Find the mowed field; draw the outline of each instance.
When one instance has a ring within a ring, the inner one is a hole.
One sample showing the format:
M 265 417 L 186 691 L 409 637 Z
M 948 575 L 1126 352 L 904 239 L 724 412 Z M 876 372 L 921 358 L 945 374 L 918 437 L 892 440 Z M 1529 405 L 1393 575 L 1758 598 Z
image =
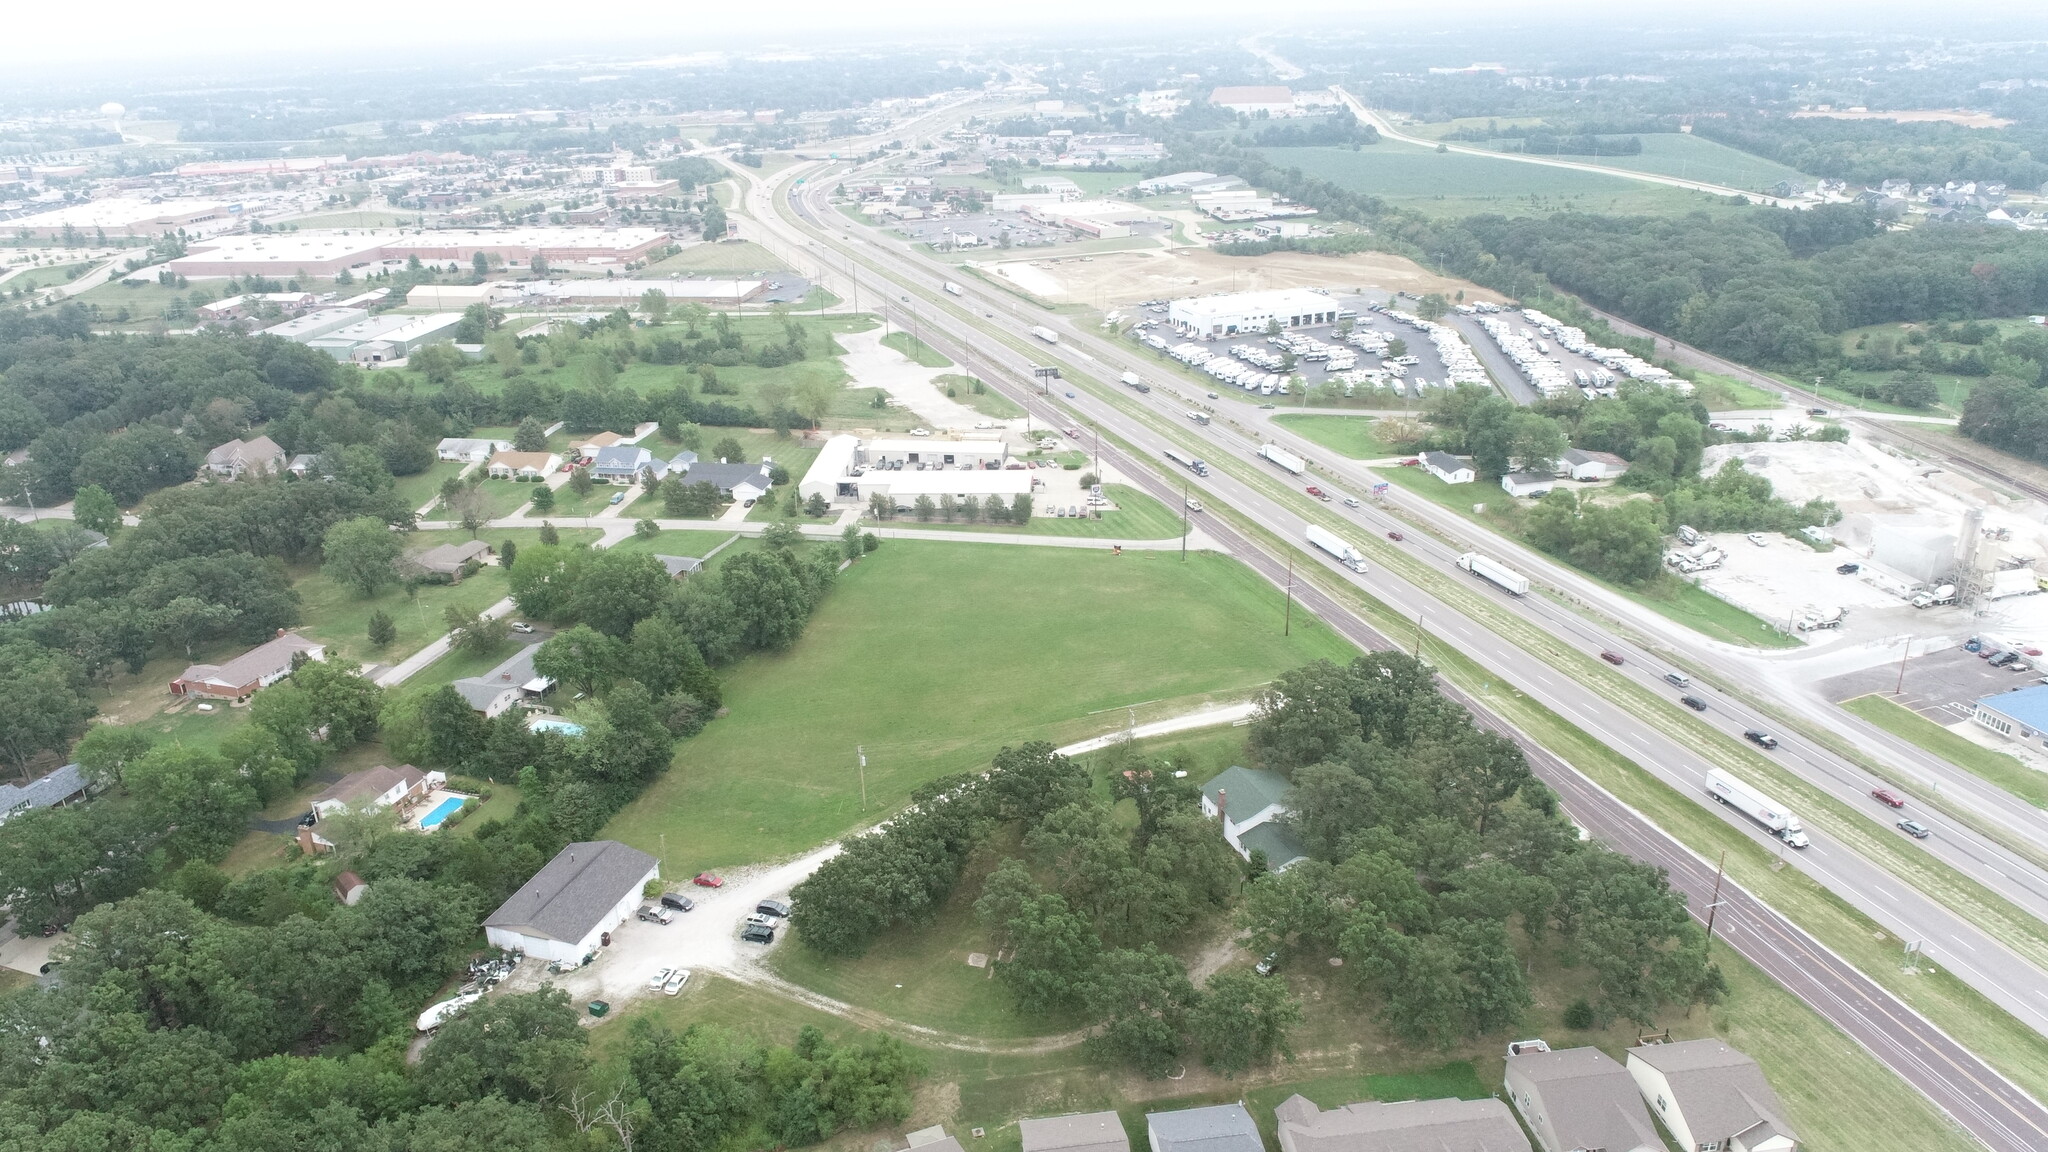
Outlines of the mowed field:
M 1643 148 L 1638 155 L 1561 155 L 1556 159 L 1704 181 L 1760 192 L 1781 180 L 1812 182 L 1813 178 L 1783 164 L 1686 133 L 1635 133 Z M 1465 118 L 1454 121 L 1402 127 L 1410 134 L 1441 140 L 1448 132 L 1472 129 L 1510 131 L 1540 127 L 1542 118 Z M 1463 140 L 1449 142 L 1462 146 L 1498 147 L 1506 141 L 1479 143 Z M 1627 138 L 1602 136 L 1602 140 Z
M 1208 699 L 1240 700 L 1283 670 L 1318 658 L 1347 659 L 1353 649 L 1328 629 L 1296 612 L 1291 637 L 1282 637 L 1283 597 L 1237 562 L 1215 554 L 1137 553 L 891 540 L 843 575 L 801 640 L 786 653 L 750 658 L 726 674 L 726 715 L 681 747 L 672 771 L 612 821 L 605 835 L 655 852 L 666 846 L 668 871 L 675 875 L 791 856 L 889 815 L 925 780 L 982 766 L 999 748 L 1034 740 L 1068 741 L 1121 729 L 1133 707 L 1139 720 L 1191 711 Z M 867 805 L 862 808 L 856 746 L 865 748 Z
M 1046 257 L 974 264 L 991 283 L 1011 284 L 1056 303 L 1073 301 L 1110 307 L 1159 298 L 1176 298 L 1220 292 L 1305 287 L 1463 293 L 1466 300 L 1504 301 L 1498 293 L 1466 281 L 1440 275 L 1396 254 L 1373 252 L 1336 256 L 1277 251 L 1252 259 L 1222 255 L 1205 247 L 1104 254 L 1087 259 Z
M 1276 422 L 1288 430 L 1352 459 L 1376 459 L 1396 454 L 1398 450 L 1378 439 L 1373 430 L 1374 418 L 1362 416 L 1336 416 L 1285 414 L 1274 417 Z
M 1716 201 L 1705 194 L 1630 180 L 1623 177 L 1455 152 L 1438 153 L 1430 149 L 1387 141 L 1355 151 L 1331 147 L 1262 149 L 1261 156 L 1279 166 L 1300 168 L 1303 173 L 1431 215 L 1458 216 L 1482 213 L 1528 215 L 1567 211 L 1618 214 L 1673 214 L 1700 209 Z

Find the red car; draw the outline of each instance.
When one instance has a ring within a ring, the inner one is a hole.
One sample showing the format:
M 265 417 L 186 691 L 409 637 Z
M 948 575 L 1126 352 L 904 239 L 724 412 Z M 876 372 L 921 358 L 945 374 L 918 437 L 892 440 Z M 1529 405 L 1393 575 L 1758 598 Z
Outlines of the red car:
M 1881 788 L 1871 791 L 1871 797 L 1893 808 L 1902 808 L 1905 802 L 1904 798 L 1888 789 Z
M 705 872 L 697 874 L 692 882 L 698 886 L 710 888 L 720 888 L 723 884 L 722 878 L 712 873 Z
M 1621 666 L 1624 662 L 1624 658 L 1622 654 L 1611 651 L 1602 651 L 1601 658 L 1612 665 Z
M 578 465 L 573 461 L 561 465 L 559 471 L 563 473 L 568 473 L 573 471 Z
M 1396 531 L 1389 531 L 1386 536 L 1391 540 L 1398 542 L 1405 540 L 1403 533 Z

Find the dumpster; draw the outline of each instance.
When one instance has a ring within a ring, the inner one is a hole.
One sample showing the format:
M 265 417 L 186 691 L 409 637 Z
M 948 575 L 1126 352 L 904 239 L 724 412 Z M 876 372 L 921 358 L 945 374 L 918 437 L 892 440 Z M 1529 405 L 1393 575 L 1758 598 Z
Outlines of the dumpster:
M 608 1001 L 600 1000 L 591 1000 L 588 1005 L 590 1016 L 600 1018 L 605 1016 L 609 1013 L 611 1006 Z

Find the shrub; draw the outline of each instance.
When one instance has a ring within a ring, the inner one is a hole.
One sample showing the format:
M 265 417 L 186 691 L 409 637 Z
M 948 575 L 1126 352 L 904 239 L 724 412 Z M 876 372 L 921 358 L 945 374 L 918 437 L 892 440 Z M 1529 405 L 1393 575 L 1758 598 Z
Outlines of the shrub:
M 1570 1004 L 1563 1013 L 1562 1021 L 1565 1027 L 1575 1030 L 1589 1030 L 1595 1026 L 1595 1013 L 1588 1000 L 1581 998 Z

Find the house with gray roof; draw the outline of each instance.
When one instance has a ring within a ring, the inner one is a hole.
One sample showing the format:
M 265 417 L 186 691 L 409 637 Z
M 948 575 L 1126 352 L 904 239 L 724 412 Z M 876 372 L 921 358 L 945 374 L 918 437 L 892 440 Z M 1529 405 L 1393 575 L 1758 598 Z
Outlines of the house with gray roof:
M 659 863 L 653 856 L 615 841 L 570 843 L 484 921 L 488 943 L 503 949 L 518 949 L 531 956 L 569 963 L 576 963 L 601 944 L 602 938 L 638 909 L 646 883 L 659 878 Z
M 302 652 L 307 659 L 323 660 L 326 645 L 280 629 L 275 638 L 222 665 L 192 664 L 169 686 L 172 694 L 216 697 L 238 701 L 247 699 L 260 689 L 271 685 L 289 674 L 295 661 Z
M 702 559 L 664 555 L 655 555 L 655 559 L 663 564 L 671 579 L 686 579 L 702 569 L 703 563 Z
M 1478 1100 L 1443 1099 L 1396 1102 L 1361 1102 L 1326 1111 L 1297 1093 L 1274 1109 L 1281 1152 L 1530 1152 L 1531 1144 L 1505 1103 L 1495 1097 Z
M 440 440 L 437 445 L 437 459 L 444 461 L 457 461 L 467 463 L 485 463 L 498 452 L 514 450 L 515 446 L 512 441 L 486 438 L 461 438 L 451 437 Z
M 21 811 L 59 806 L 85 797 L 89 786 L 78 763 L 69 763 L 29 783 L 0 783 L 0 825 Z
M 480 539 L 439 545 L 410 555 L 410 561 L 426 572 L 458 578 L 469 561 L 487 562 L 495 553 L 490 545 Z
M 1242 1103 L 1222 1105 L 1146 1114 L 1147 1140 L 1151 1152 L 1264 1152 L 1264 1146 L 1254 1121 Z
M 205 463 L 207 470 L 217 476 L 234 479 L 250 472 L 275 475 L 284 471 L 287 462 L 284 450 L 267 436 L 259 435 L 247 440 L 237 439 L 221 444 L 208 452 Z
M 475 711 L 481 712 L 486 718 L 493 718 L 519 703 L 543 696 L 554 687 L 554 681 L 538 673 L 534 666 L 534 657 L 540 645 L 531 644 L 522 648 L 496 667 L 480 676 L 457 679 L 451 685 Z
M 1285 778 L 1271 772 L 1234 766 L 1209 781 L 1202 789 L 1202 811 L 1206 817 L 1220 821 L 1225 840 L 1248 862 L 1255 850 L 1263 852 L 1269 870 L 1281 871 L 1308 857 L 1299 837 L 1279 819 L 1289 811 L 1284 802 L 1291 786 Z
M 1020 1119 L 1019 1126 L 1022 1139 L 1022 1152 L 1130 1152 L 1130 1141 L 1118 1114 L 1114 1110 L 1043 1118 Z
M 1526 1051 L 1506 1057 L 1505 1089 L 1511 1101 L 1545 1152 L 1666 1152 L 1630 1075 L 1622 1065 L 1595 1047 L 1584 1047 L 1554 1051 Z
M 722 496 L 736 500 L 757 499 L 768 492 L 772 484 L 770 465 L 765 462 L 749 463 L 700 462 L 690 466 L 684 477 L 684 484 L 711 483 Z
M 1627 1070 L 1642 1095 L 1683 1149 L 1693 1152 L 1712 1149 L 1722 1152 L 1797 1152 L 1799 1141 L 1786 1119 L 1781 1102 L 1752 1058 L 1717 1039 L 1708 1038 L 1669 1044 L 1645 1045 L 1628 1050 Z
M 666 476 L 669 469 L 668 463 L 657 457 L 647 449 L 636 445 L 622 444 L 598 448 L 589 469 L 593 478 L 618 483 L 634 483 L 641 475 L 650 473 L 658 480 Z
M 1477 475 L 1469 463 L 1451 454 L 1439 451 L 1429 451 L 1421 454 L 1421 464 L 1424 469 L 1447 484 L 1473 483 Z

